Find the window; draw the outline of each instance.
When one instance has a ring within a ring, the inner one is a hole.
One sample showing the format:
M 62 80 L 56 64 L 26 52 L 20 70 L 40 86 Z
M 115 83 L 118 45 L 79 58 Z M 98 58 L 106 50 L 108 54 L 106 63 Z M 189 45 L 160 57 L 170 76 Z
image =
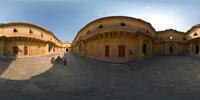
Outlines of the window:
M 19 51 L 18 46 L 14 46 L 13 49 L 13 56 L 17 56 Z
M 31 29 L 30 28 L 29 32 L 31 35 L 33 33 Z
M 119 45 L 118 48 L 118 57 L 125 57 L 125 45 Z
M 199 35 L 195 32 L 194 35 L 195 36 Z
M 89 32 L 91 31 L 87 31 L 87 34 L 91 33 Z
M 121 21 L 120 26 L 126 26 L 126 25 L 123 21 L 122 23 Z
M 51 46 L 49 46 L 48 50 L 50 53 L 51 49 Z
M 154 38 L 157 40 L 158 40 L 158 37 Z
M 15 29 L 14 27 L 13 32 L 18 32 L 16 28 Z
M 168 38 L 171 40 L 174 38 L 171 36 Z
M 103 27 L 103 25 L 99 25 L 100 26 L 98 28 L 102 29 Z
M 41 33 L 41 37 L 43 37 L 43 33 Z

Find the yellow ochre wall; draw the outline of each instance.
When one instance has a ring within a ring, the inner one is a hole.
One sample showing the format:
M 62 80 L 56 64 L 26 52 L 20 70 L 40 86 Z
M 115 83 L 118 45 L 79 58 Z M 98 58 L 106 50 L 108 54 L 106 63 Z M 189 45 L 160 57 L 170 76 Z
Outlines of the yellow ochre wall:
M 72 51 L 75 53 L 97 59 L 104 60 L 118 60 L 127 59 L 142 58 L 146 56 L 155 55 L 192 55 L 197 56 L 195 55 L 200 55 L 200 51 L 197 46 L 198 45 L 200 49 L 200 25 L 196 25 L 186 32 L 181 32 L 176 30 L 170 29 L 162 31 L 157 31 L 152 27 L 150 23 L 143 21 L 143 20 L 125 16 L 108 16 L 110 17 L 106 17 L 95 20 L 91 22 L 82 28 L 77 34 L 75 38 L 72 43 Z M 118 57 L 118 46 L 121 45 L 125 45 L 125 57 L 121 58 L 122 57 Z M 105 57 L 105 45 L 109 45 L 110 47 L 110 57 Z M 148 44 L 148 55 L 144 55 L 143 50 L 143 43 Z M 127 25 L 123 26 L 120 26 L 120 23 L 124 23 Z M 82 51 L 80 50 L 80 46 L 82 47 Z M 100 29 L 99 26 L 103 26 Z M 132 54 L 128 53 L 132 51 Z
M 51 54 L 56 53 L 64 52 L 64 51 L 66 48 L 62 41 L 61 41 L 51 32 L 39 26 L 33 24 L 27 23 L 17 22 L 15 23 L 9 23 L 1 24 L 0 27 L 0 57 L 5 56 L 14 56 L 13 53 L 13 47 L 17 46 L 19 51 L 17 56 L 15 57 L 22 57 L 27 56 L 25 57 L 32 56 L 39 56 Z M 27 46 L 28 48 L 28 55 L 24 55 L 24 47 Z M 14 29 L 18 31 L 14 33 Z

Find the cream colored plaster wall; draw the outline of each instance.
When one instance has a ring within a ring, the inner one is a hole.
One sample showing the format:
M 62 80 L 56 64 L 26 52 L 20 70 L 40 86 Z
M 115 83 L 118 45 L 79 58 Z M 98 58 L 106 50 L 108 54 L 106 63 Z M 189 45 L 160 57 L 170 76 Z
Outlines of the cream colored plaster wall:
M 21 56 L 26 56 L 24 55 L 24 47 L 27 46 L 28 46 L 28 55 L 26 55 L 27 56 L 42 55 L 46 54 L 48 50 L 47 46 L 45 45 L 47 44 L 33 42 L 23 41 L 6 41 L 5 44 L 4 52 L 4 56 L 13 56 L 13 48 L 14 46 L 18 46 L 19 50 L 18 56 L 20 57 Z

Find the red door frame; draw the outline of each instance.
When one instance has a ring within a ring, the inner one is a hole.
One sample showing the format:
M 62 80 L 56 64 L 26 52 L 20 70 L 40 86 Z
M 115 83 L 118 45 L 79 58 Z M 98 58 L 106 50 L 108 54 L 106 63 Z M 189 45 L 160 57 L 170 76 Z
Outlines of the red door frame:
M 24 49 L 24 55 L 28 55 L 28 46 L 25 46 Z
M 110 55 L 110 46 L 109 45 L 105 45 L 105 57 L 109 57 Z
M 119 45 L 118 48 L 118 57 L 125 57 L 125 45 Z
M 14 46 L 13 49 L 13 56 L 17 56 L 19 51 L 18 48 L 18 46 Z

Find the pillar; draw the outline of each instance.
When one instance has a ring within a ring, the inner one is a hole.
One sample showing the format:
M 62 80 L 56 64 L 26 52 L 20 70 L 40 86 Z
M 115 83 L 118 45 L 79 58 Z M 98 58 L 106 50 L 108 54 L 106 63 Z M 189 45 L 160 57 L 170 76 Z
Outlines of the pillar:
M 189 49 L 189 54 L 192 55 L 193 55 L 193 44 L 194 43 L 190 42 Z
M 4 56 L 4 40 L 0 40 L 0 57 Z

